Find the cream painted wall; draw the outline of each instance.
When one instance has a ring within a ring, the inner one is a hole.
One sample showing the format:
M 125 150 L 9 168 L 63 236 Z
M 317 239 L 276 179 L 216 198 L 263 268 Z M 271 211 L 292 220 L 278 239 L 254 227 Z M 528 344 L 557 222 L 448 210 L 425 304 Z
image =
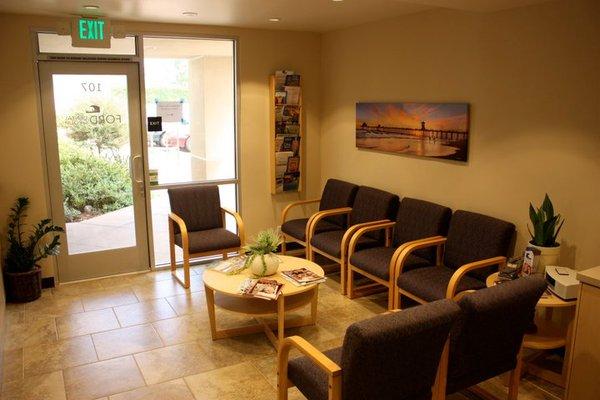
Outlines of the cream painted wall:
M 563 245 L 562 264 L 582 269 L 600 264 L 600 4 L 595 0 L 565 0 L 490 14 L 449 11 L 431 11 L 324 34 L 322 44 L 321 180 L 336 177 L 393 191 L 400 195 L 421 198 L 450 206 L 484 213 L 514 222 L 518 230 L 517 252 L 521 251 L 527 241 L 528 202 L 540 203 L 547 191 L 567 220 L 561 236 Z M 355 105 L 359 101 L 400 101 L 467 102 L 471 104 L 471 124 L 469 162 L 465 164 L 360 150 L 355 147 L 354 133 Z
M 289 201 L 303 197 L 315 197 L 320 190 L 319 119 L 320 35 L 308 33 L 160 24 L 124 23 L 126 30 L 143 33 L 235 36 L 239 38 L 239 79 L 241 178 L 241 212 L 250 235 L 261 229 L 277 225 L 282 207 Z M 0 53 L 2 57 L 0 64 L 0 119 L 3 123 L 0 132 L 0 230 L 4 237 L 6 217 L 14 199 L 20 195 L 28 195 L 33 203 L 29 216 L 33 220 L 49 214 L 45 190 L 44 164 L 38 115 L 34 68 L 29 32 L 32 27 L 54 27 L 59 20 L 54 18 L 0 14 Z M 268 77 L 275 69 L 295 69 L 302 74 L 307 132 L 305 144 L 307 148 L 306 193 L 271 196 L 269 178 L 269 100 Z M 44 276 L 52 275 L 52 268 L 45 263 Z

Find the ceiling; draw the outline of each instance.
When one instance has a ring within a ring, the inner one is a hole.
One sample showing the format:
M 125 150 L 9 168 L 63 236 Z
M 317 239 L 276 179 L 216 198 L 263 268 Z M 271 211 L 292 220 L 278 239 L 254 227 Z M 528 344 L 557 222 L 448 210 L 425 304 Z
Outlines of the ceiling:
M 115 19 L 158 22 L 187 23 L 205 25 L 211 25 L 324 32 L 435 8 L 447 8 L 475 12 L 490 12 L 544 2 L 549 0 L 345 0 L 341 1 L 327 0 L 1 0 L 0 5 L 0 12 L 62 16 L 79 15 L 101 15 Z M 83 5 L 97 5 L 101 8 L 97 11 L 84 10 Z M 196 12 L 196 16 L 184 16 L 182 12 Z M 269 22 L 269 18 L 280 18 L 280 22 Z

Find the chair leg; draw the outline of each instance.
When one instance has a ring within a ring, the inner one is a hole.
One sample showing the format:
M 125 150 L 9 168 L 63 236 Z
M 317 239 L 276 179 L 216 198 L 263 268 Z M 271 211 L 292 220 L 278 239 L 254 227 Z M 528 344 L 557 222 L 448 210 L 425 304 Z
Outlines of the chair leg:
M 189 289 L 190 285 L 190 260 L 189 251 L 186 249 L 184 249 L 184 260 L 183 264 L 184 274 L 184 287 L 185 289 Z
M 340 290 L 342 295 L 346 295 L 347 293 L 347 280 L 348 278 L 346 277 L 347 273 L 346 268 L 345 270 L 343 261 L 340 261 Z
M 171 220 L 169 219 L 168 223 L 169 231 L 169 241 L 170 263 L 170 269 L 172 272 L 176 270 L 176 259 L 175 250 L 174 237 L 173 224 Z
M 389 283 L 388 292 L 388 310 L 390 311 L 394 309 L 394 289 L 395 287 L 392 281 Z
M 286 248 L 286 244 L 285 237 L 283 241 L 282 240 L 281 249 L 281 254 L 284 255 L 285 255 L 287 250 Z
M 223 252 L 223 258 L 224 260 L 228 259 L 228 252 Z
M 354 299 L 355 297 L 354 273 L 354 272 L 352 268 L 348 268 L 347 271 L 347 285 L 346 283 L 347 291 L 347 295 L 350 299 Z
M 520 352 L 517 358 L 517 364 L 515 368 L 510 372 L 509 383 L 508 400 L 517 400 L 520 380 L 522 368 L 522 357 Z
M 398 291 L 395 285 L 389 289 L 391 290 L 389 291 L 393 291 L 395 295 L 393 297 L 393 308 L 399 310 L 401 309 L 401 294 L 399 290 Z

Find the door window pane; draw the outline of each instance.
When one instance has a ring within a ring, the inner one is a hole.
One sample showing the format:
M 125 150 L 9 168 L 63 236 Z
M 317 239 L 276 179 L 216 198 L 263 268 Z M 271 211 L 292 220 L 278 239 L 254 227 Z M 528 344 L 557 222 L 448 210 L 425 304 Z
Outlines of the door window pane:
M 53 78 L 54 100 L 57 129 L 63 202 L 69 255 L 135 246 L 136 242 L 132 186 L 129 163 L 130 151 L 127 80 L 127 75 L 80 75 L 54 74 Z

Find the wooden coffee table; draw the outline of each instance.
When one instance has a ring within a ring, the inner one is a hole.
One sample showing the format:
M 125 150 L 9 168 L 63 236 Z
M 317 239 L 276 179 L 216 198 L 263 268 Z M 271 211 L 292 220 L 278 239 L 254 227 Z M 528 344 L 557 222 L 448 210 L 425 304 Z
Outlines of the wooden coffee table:
M 250 334 L 263 331 L 276 349 L 284 337 L 284 329 L 289 328 L 312 325 L 316 323 L 317 314 L 318 284 L 303 286 L 297 286 L 287 280 L 280 275 L 280 271 L 289 270 L 304 267 L 321 276 L 325 275 L 323 269 L 315 263 L 301 258 L 278 255 L 282 262 L 277 273 L 267 278 L 276 280 L 284 284 L 282 291 L 277 300 L 266 300 L 245 296 L 239 293 L 241 284 L 245 279 L 253 277 L 248 268 L 238 275 L 229 275 L 208 268 L 203 275 L 212 339 L 214 340 Z M 230 311 L 254 316 L 258 324 L 236 328 L 218 329 L 215 312 L 215 306 Z M 311 304 L 310 316 L 300 317 L 286 321 L 285 313 L 302 307 Z M 270 323 L 264 321 L 261 316 L 277 314 L 277 323 Z

